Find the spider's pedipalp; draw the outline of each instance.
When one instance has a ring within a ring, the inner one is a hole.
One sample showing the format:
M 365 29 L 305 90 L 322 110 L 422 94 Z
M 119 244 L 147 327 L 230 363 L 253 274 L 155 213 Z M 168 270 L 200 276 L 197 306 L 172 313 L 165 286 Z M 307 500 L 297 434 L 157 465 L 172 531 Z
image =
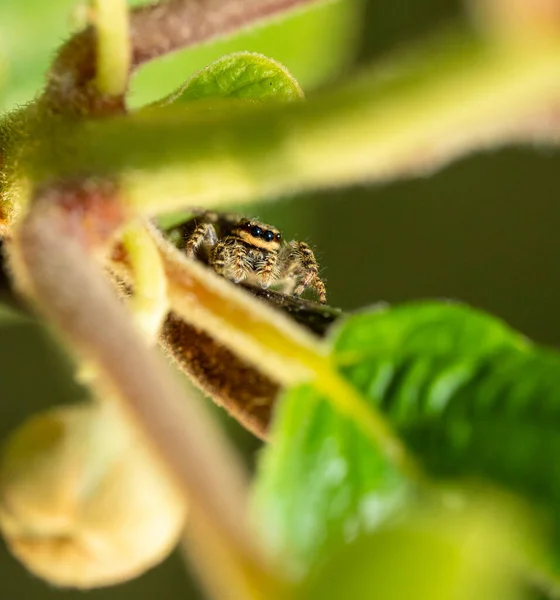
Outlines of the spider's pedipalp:
M 217 273 L 237 283 L 244 280 L 249 276 L 251 269 L 247 248 L 241 243 L 234 238 L 226 238 L 215 245 L 211 254 L 211 265 Z
M 266 289 L 278 279 L 278 253 L 274 252 L 269 252 L 265 257 L 265 258 L 257 263 L 256 274 L 256 282 Z

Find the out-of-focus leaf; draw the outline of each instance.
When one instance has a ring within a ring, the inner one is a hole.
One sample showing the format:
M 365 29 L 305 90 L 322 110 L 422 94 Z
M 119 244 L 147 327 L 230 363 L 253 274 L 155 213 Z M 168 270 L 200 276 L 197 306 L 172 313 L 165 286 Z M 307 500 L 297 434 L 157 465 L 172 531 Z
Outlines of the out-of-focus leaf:
M 395 600 L 494 600 L 501 597 L 510 600 L 524 598 L 504 558 L 508 553 L 507 544 L 512 541 L 507 533 L 478 515 L 468 514 L 451 516 L 444 513 L 436 516 L 407 518 L 399 523 L 384 528 L 372 535 L 358 539 L 316 571 L 302 587 L 296 600 L 340 600 L 365 600 L 372 599 Z
M 57 49 L 70 34 L 74 30 L 85 25 L 87 3 L 79 0 L 6 0 L 0 3 L 0 112 L 30 101 L 37 95 L 43 85 L 46 73 Z M 148 3 L 149 0 L 127 0 L 130 6 Z
M 171 101 L 186 102 L 206 98 L 239 98 L 249 100 L 279 100 L 288 101 L 301 98 L 303 94 L 297 82 L 283 66 L 274 60 L 260 54 L 247 52 L 239 52 L 222 57 L 190 78 L 182 88 L 169 99 Z
M 224 55 L 242 51 L 257 52 L 273 58 L 286 66 L 305 91 L 315 87 L 337 75 L 349 62 L 354 55 L 359 36 L 359 19 L 365 3 L 361 0 L 335 0 L 318 2 L 299 10 L 291 11 L 285 15 L 251 29 L 240 32 L 226 39 L 216 40 L 202 46 L 185 50 L 147 64 L 138 73 L 133 80 L 129 102 L 132 107 L 139 106 L 158 100 L 175 90 L 194 72 L 202 69 Z
M 16 2 L 7 1 L 0 3 L 0 111 L 30 100 L 37 94 L 44 81 L 44 76 L 56 49 L 71 29 L 71 14 L 77 4 L 77 0 L 53 0 L 46 2 L 39 0 L 23 0 Z
M 331 2 L 320 2 L 302 10 L 292 11 L 284 18 L 280 18 L 222 40 L 214 40 L 199 47 L 188 49 L 146 65 L 133 81 L 131 105 L 137 106 L 160 98 L 179 86 L 192 73 L 204 67 L 224 54 L 241 51 L 261 52 L 285 63 L 306 88 L 316 85 L 337 73 L 353 55 L 357 38 L 356 28 L 363 4 L 361 0 L 335 0 Z M 36 0 L 0 2 L 0 112 L 32 100 L 42 87 L 45 75 L 57 49 L 76 27 L 81 27 L 85 22 L 84 4 L 76 0 L 53 0 L 47 3 Z M 149 0 L 127 0 L 130 6 L 147 4 Z
M 501 322 L 463 306 L 440 303 L 419 303 L 411 305 L 359 314 L 344 322 L 335 336 L 333 358 L 346 377 L 358 388 L 368 402 L 387 416 L 428 474 L 436 478 L 475 477 L 514 491 L 551 519 L 557 532 L 560 521 L 560 472 L 554 466 L 554 457 L 560 455 L 560 355 L 534 347 Z M 312 388 L 289 390 L 278 409 L 272 433 L 274 442 L 266 449 L 256 489 L 257 519 L 274 551 L 288 558 L 294 569 L 305 569 L 329 555 L 335 545 L 350 541 L 361 531 L 370 531 L 410 499 L 406 484 L 394 469 L 380 458 L 376 447 L 364 437 L 357 424 L 336 413 Z
M 0 297 L 0 327 L 22 324 L 30 321 L 26 315 L 12 307 L 7 304 L 3 304 Z

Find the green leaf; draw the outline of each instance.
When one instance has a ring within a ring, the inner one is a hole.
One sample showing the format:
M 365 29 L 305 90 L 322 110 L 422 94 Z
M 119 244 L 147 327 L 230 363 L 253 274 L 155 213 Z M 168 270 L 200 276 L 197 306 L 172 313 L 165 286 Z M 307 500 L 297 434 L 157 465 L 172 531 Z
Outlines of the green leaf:
M 259 527 L 267 544 L 291 572 L 300 576 L 319 559 L 330 554 L 345 540 L 351 540 L 361 531 L 372 530 L 389 515 L 404 504 L 409 490 L 406 482 L 395 467 L 385 460 L 362 432 L 359 425 L 341 417 L 318 391 L 310 386 L 301 386 L 288 390 L 282 397 L 275 416 L 272 445 L 266 449 L 261 460 L 254 506 Z
M 358 313 L 347 319 L 335 333 L 334 352 L 339 364 L 354 362 L 371 357 L 404 350 L 414 353 L 428 352 L 432 354 L 467 353 L 485 354 L 506 347 L 526 348 L 530 344 L 525 338 L 494 317 L 460 304 L 449 302 L 416 302 L 392 308 L 384 305 Z
M 449 600 L 494 600 L 501 597 L 510 600 L 522 597 L 518 585 L 507 566 L 508 545 L 513 542 L 512 535 L 500 527 L 501 523 L 491 522 L 482 515 L 473 512 L 457 515 L 441 510 L 430 515 L 415 515 L 381 529 L 375 534 L 358 538 L 316 570 L 301 587 L 297 600 L 364 600 L 370 598 L 388 600 Z
M 137 107 L 156 101 L 180 86 L 191 73 L 203 68 L 225 55 L 242 51 L 257 52 L 274 58 L 287 67 L 304 89 L 309 90 L 335 77 L 350 61 L 354 55 L 360 38 L 358 31 L 364 4 L 363 0 L 332 0 L 313 3 L 308 6 L 280 15 L 268 22 L 263 22 L 252 28 L 239 32 L 225 39 L 216 39 L 197 47 L 186 49 L 147 64 L 141 68 L 131 83 L 129 106 Z
M 350 318 L 342 328 L 335 343 L 334 354 L 344 373 L 372 404 L 376 405 L 390 420 L 430 474 L 440 477 L 477 476 L 514 490 L 560 517 L 560 475 L 548 468 L 549 457 L 557 456 L 560 451 L 560 357 L 559 353 L 534 347 L 499 321 L 465 307 L 439 304 L 414 304 L 387 311 Z
M 249 100 L 282 100 L 286 101 L 299 99 L 303 97 L 303 93 L 297 82 L 281 64 L 260 54 L 247 52 L 242 52 L 224 56 L 191 77 L 183 87 L 170 97 L 168 101 L 186 102 L 206 98 L 239 98 Z
M 361 0 L 335 0 L 331 2 L 320 2 L 302 10 L 292 11 L 286 16 L 232 36 L 225 40 L 212 40 L 199 47 L 186 49 L 146 65 L 132 82 L 132 106 L 138 106 L 155 100 L 181 84 L 187 74 L 203 67 L 224 54 L 242 50 L 258 51 L 274 56 L 293 71 L 297 78 L 308 87 L 316 85 L 333 76 L 349 61 L 355 50 L 356 31 L 362 7 Z M 79 0 L 52 0 L 46 3 L 39 0 L 0 2 L 0 111 L 31 101 L 41 89 L 45 76 L 56 50 L 72 31 L 85 23 L 85 12 Z M 147 4 L 150 0 L 127 0 L 130 6 Z
M 432 478 L 478 478 L 514 491 L 554 520 L 556 543 L 559 539 L 560 471 L 550 466 L 560 453 L 560 354 L 536 348 L 498 320 L 463 306 L 443 303 L 417 303 L 392 309 L 384 308 L 350 317 L 335 332 L 333 360 L 373 407 L 385 414 Z M 336 546 L 348 542 L 360 532 L 370 531 L 408 504 L 413 490 L 394 468 L 381 459 L 376 448 L 361 434 L 359 427 L 340 415 L 310 387 L 289 390 L 278 408 L 272 432 L 274 443 L 265 451 L 256 488 L 256 517 L 273 551 L 288 558 L 293 570 L 304 571 L 331 554 Z

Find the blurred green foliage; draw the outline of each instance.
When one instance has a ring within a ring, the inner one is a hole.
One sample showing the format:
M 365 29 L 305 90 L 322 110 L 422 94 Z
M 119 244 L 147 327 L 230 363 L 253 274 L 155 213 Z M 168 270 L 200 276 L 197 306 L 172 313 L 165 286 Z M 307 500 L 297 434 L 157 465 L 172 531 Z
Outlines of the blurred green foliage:
M 496 524 L 482 523 L 477 513 L 447 514 L 445 510 L 435 514 L 409 516 L 368 536 L 363 536 L 350 543 L 314 572 L 313 576 L 304 584 L 297 600 L 364 600 L 368 599 L 445 600 L 493 600 L 500 598 L 516 600 L 527 597 L 512 584 L 511 573 L 499 562 L 507 543 L 512 542 Z
M 178 52 L 144 66 L 134 78 L 129 98 L 131 106 L 138 106 L 161 98 L 182 84 L 190 75 L 226 54 L 238 51 L 254 51 L 273 57 L 291 70 L 298 81 L 308 89 L 334 76 L 350 59 L 356 50 L 355 29 L 363 0 L 334 0 L 299 11 L 270 23 L 203 46 Z M 47 3 L 36 0 L 24 0 L 20 2 L 7 2 L 0 4 L 0 111 L 32 100 L 41 88 L 45 74 L 57 48 L 71 33 L 85 23 L 86 5 L 76 0 L 57 0 Z M 129 6 L 148 4 L 147 0 L 128 0 Z

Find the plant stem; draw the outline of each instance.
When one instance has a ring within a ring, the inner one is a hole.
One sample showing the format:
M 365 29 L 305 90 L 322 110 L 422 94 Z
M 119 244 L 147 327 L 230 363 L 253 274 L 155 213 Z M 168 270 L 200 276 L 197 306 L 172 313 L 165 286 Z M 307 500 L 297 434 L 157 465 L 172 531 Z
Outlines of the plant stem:
M 204 411 L 204 407 L 195 403 L 192 397 L 186 403 L 183 390 L 155 354 L 145 345 L 133 326 L 124 307 L 116 298 L 101 270 L 96 268 L 88 253 L 87 244 L 98 240 L 91 233 L 96 230 L 95 213 L 90 205 L 87 211 L 79 202 L 79 190 L 74 192 L 55 188 L 42 192 L 14 234 L 9 255 L 17 285 L 32 299 L 63 335 L 93 365 L 121 402 L 126 412 L 152 443 L 175 479 L 195 515 L 200 515 L 216 537 L 237 553 L 237 559 L 251 566 L 246 572 L 266 572 L 260 551 L 247 524 L 246 477 L 237 454 Z M 92 201 L 96 205 L 111 202 L 111 198 L 98 198 Z M 90 186 L 85 192 L 89 201 L 93 192 Z M 87 217 L 80 223 L 80 214 Z M 240 591 L 239 598 L 247 598 Z
M 130 302 L 133 316 L 150 342 L 155 342 L 168 311 L 167 284 L 160 255 L 152 239 L 148 234 L 143 224 L 138 222 L 134 222 L 125 229 L 122 237 L 123 245 L 127 252 L 131 267 L 134 292 Z
M 125 0 L 93 0 L 94 16 L 96 34 L 96 55 L 97 59 L 96 82 L 99 92 L 103 95 L 116 96 L 125 94 L 127 86 L 130 67 L 131 51 L 129 37 L 129 31 L 128 8 Z
M 136 67 L 148 61 L 177 50 L 232 33 L 264 20 L 282 17 L 284 13 L 297 8 L 305 8 L 317 3 L 317 0 L 243 0 L 202 0 L 195 2 L 191 0 L 168 0 L 155 5 L 140 7 L 131 12 L 131 39 L 133 50 L 132 67 Z
M 184 107 L 166 107 L 140 114 L 89 123 L 70 131 L 64 130 L 40 147 L 35 159 L 37 178 L 83 172 L 121 177 L 128 204 L 144 214 L 161 214 L 191 205 L 216 207 L 231 202 L 249 202 L 299 191 L 414 176 L 430 171 L 469 151 L 524 140 L 533 141 L 542 131 L 539 116 L 560 101 L 560 42 L 548 40 L 522 47 L 508 47 L 452 38 L 419 49 L 413 56 L 380 67 L 358 80 L 300 103 L 252 106 L 233 102 L 197 103 Z M 553 121 L 545 135 L 548 140 L 560 134 Z

